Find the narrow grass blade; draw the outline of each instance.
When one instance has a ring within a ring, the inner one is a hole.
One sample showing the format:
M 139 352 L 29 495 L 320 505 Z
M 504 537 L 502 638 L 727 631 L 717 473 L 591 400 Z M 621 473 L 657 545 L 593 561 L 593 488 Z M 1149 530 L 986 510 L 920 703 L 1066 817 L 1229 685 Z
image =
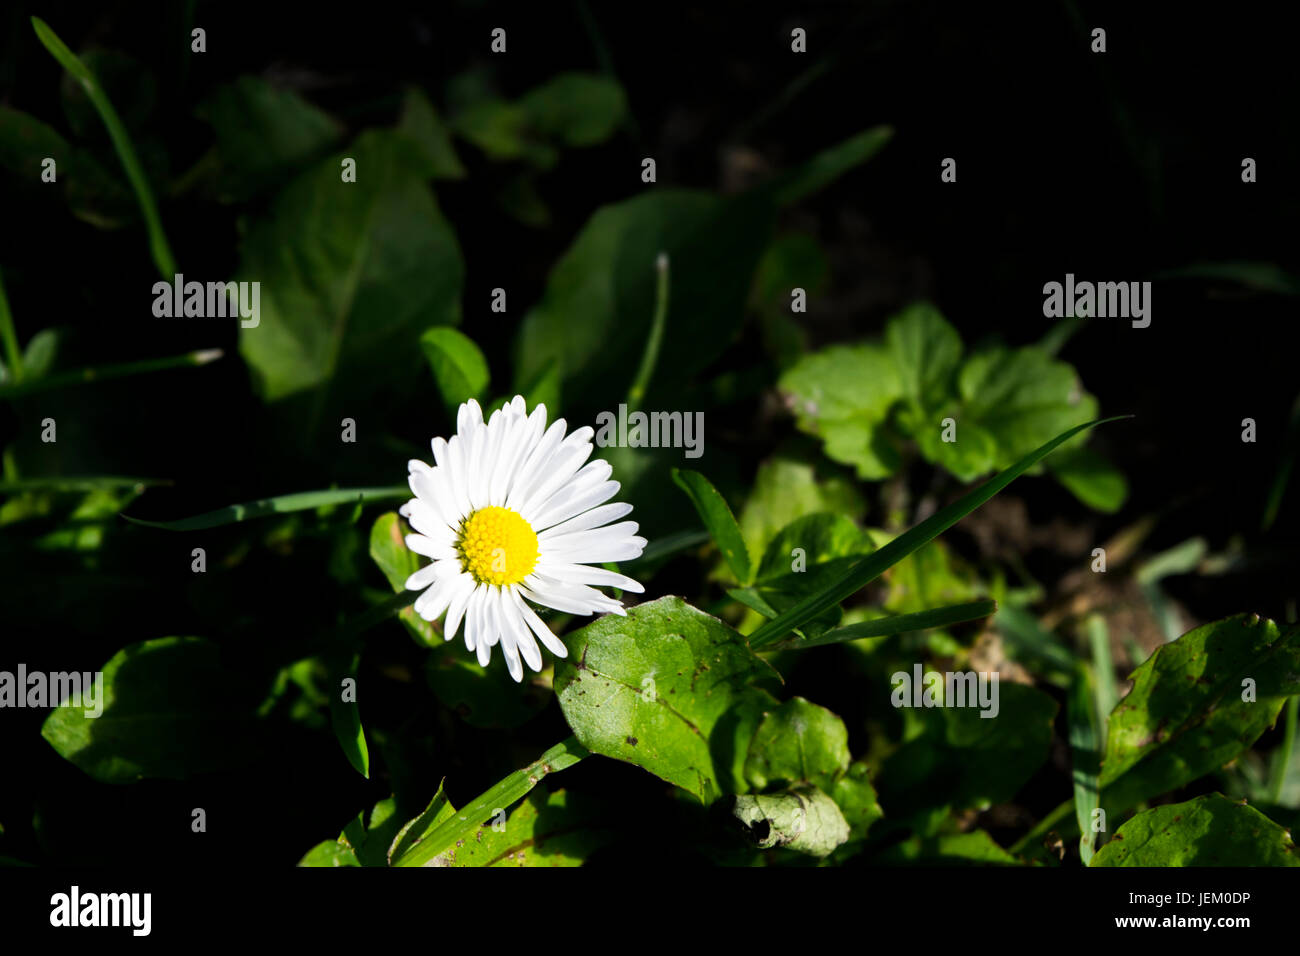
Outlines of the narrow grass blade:
M 861 622 L 830 630 L 815 638 L 802 640 L 794 639 L 768 645 L 764 650 L 802 649 L 873 637 L 880 637 L 947 626 L 984 618 L 997 611 L 997 603 L 991 599 L 972 602 Z
M 1075 816 L 1080 830 L 1079 850 L 1083 864 L 1087 866 L 1095 850 L 1096 833 L 1092 829 L 1093 815 L 1100 805 L 1099 796 L 1100 757 L 1104 740 L 1104 733 L 1096 704 L 1099 697 L 1093 674 L 1085 664 L 1080 663 L 1068 693 L 1067 710 L 1071 752 Z
M 811 595 L 777 618 L 761 627 L 750 636 L 750 646 L 756 648 L 775 642 L 814 617 L 846 599 L 899 561 L 931 540 L 989 500 L 1014 480 L 1076 434 L 1100 424 L 1132 416 L 1116 416 L 1079 425 L 1068 430 L 1024 457 L 1018 462 L 865 558 L 834 583 L 818 593 Z
M 751 560 L 742 534 L 734 516 L 726 502 L 703 474 L 694 471 L 674 468 L 672 474 L 674 482 L 687 494 L 726 560 L 737 580 L 743 584 L 749 584 L 752 579 Z
M 638 409 L 648 387 L 656 365 L 666 323 L 669 300 L 669 259 L 666 253 L 661 252 L 656 260 L 657 278 L 655 304 L 651 328 L 636 376 L 628 394 L 627 403 L 630 412 Z
M 545 775 L 568 768 L 590 755 L 573 735 L 544 753 L 538 760 L 526 767 L 509 775 L 464 807 L 393 861 L 394 866 L 409 867 L 422 866 L 432 861 L 442 852 L 456 845 L 458 841 L 471 839 L 476 830 L 499 809 L 504 810 L 526 795 Z
M 623 567 L 633 569 L 656 562 L 691 548 L 704 544 L 710 540 L 708 533 L 702 530 L 691 530 L 672 533 L 650 541 L 645 548 L 641 556 L 633 561 L 625 562 Z
M 105 125 L 115 149 L 136 194 L 148 231 L 152 256 L 161 276 L 170 280 L 178 272 L 166 238 L 152 193 L 124 126 L 95 76 L 42 19 L 32 16 L 31 21 L 38 38 L 55 59 L 83 86 Z
M 32 491 L 82 493 L 100 490 L 127 487 L 143 488 L 170 485 L 171 480 L 115 476 L 91 476 L 89 477 L 50 477 L 0 481 L 0 493 L 16 493 Z
M 150 521 L 122 515 L 128 520 L 136 524 L 173 531 L 186 531 L 201 530 L 275 514 L 307 510 L 330 505 L 367 502 L 411 497 L 411 491 L 405 486 L 337 489 L 296 493 L 232 505 L 187 518 L 170 521 Z
M 144 360 L 107 366 L 87 368 L 0 386 L 0 399 L 13 399 L 35 392 L 58 388 L 85 384 L 157 371 L 206 365 L 222 357 L 223 353 L 221 349 L 206 349 L 165 358 Z
M 0 337 L 3 341 L 3 348 L 9 371 L 10 376 L 15 383 L 21 382 L 23 378 L 23 359 L 13 323 L 12 316 L 5 291 L 2 275 L 0 277 Z

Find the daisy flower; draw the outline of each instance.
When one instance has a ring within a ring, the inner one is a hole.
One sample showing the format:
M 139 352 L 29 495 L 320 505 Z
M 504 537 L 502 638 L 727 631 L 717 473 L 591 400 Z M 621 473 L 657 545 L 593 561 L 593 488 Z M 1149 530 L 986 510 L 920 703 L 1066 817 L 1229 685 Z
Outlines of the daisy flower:
M 450 641 L 462 627 L 466 646 L 485 667 L 498 643 L 514 681 L 522 681 L 523 659 L 535 673 L 543 667 L 538 641 L 560 659 L 568 652 L 530 605 L 534 604 L 577 615 L 607 612 L 625 615 L 622 603 L 595 589 L 603 585 L 641 594 L 644 589 L 635 579 L 592 565 L 638 558 L 647 543 L 632 520 L 611 524 L 631 512 L 631 504 L 605 503 L 620 490 L 607 461 L 589 459 L 594 429 L 584 426 L 567 435 L 564 418 L 546 427 L 546 406 L 538 404 L 529 415 L 520 395 L 484 420 L 480 406 L 473 399 L 459 406 L 456 436 L 432 439 L 433 467 L 420 460 L 409 461 L 409 484 L 415 497 L 399 509 L 416 533 L 406 536 L 407 548 L 433 560 L 406 579 L 405 588 L 424 591 L 413 603 L 415 612 L 431 623 L 445 614 L 444 637 Z

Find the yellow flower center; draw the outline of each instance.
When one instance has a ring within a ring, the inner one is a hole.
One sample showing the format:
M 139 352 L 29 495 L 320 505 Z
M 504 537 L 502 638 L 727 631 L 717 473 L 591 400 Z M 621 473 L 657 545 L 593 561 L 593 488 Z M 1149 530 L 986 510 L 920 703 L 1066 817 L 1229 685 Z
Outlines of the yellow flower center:
M 498 506 L 489 506 L 473 512 L 465 520 L 457 546 L 464 558 L 466 569 L 477 582 L 502 586 L 520 582 L 533 570 L 539 555 L 537 534 L 516 511 Z

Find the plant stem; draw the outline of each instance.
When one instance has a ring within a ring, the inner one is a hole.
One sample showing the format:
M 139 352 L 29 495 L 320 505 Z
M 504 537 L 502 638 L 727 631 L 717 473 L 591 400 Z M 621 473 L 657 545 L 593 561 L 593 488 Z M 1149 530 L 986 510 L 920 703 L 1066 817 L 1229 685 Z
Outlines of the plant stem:
M 15 383 L 21 382 L 23 378 L 23 360 L 4 287 L 2 274 L 0 277 L 0 335 L 3 339 L 3 345 L 10 375 Z
M 222 356 L 222 349 L 210 349 L 196 351 L 177 356 L 157 359 L 150 359 L 99 367 L 86 368 L 19 383 L 0 385 L 0 399 L 11 399 L 35 392 L 50 389 L 85 384 L 143 373 L 186 367 L 197 367 L 214 361 Z

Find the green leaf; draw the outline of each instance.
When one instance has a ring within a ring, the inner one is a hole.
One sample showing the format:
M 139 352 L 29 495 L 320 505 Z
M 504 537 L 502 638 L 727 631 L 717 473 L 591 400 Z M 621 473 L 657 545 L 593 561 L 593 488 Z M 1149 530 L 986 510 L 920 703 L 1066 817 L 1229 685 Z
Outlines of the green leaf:
M 904 717 L 915 724 L 906 741 L 885 760 L 877 780 L 883 806 L 891 814 L 903 809 L 912 812 L 934 807 L 982 808 L 1010 800 L 1048 757 L 1057 705 L 1052 697 L 1029 686 L 1000 681 L 995 698 L 996 716 L 983 717 L 980 705 L 903 708 Z M 890 681 L 896 695 L 909 688 L 895 677 Z
M 764 795 L 760 794 L 741 795 L 734 798 L 733 815 L 746 830 L 753 843 L 761 849 L 780 847 L 823 859 L 850 838 L 850 827 L 836 803 L 822 791 L 812 786 L 804 786 L 788 792 Z
M 443 786 L 441 782 L 437 791 L 425 810 L 402 826 L 387 852 L 387 860 L 390 865 L 396 860 L 402 857 L 418 843 L 455 815 L 455 809 L 444 794 Z
M 873 863 L 891 865 L 961 866 L 1024 865 L 1022 861 L 998 845 L 985 830 L 975 830 L 968 833 L 949 834 L 932 837 L 917 836 L 893 847 L 873 859 Z
M 453 417 L 458 406 L 472 398 L 481 401 L 489 383 L 489 371 L 486 359 L 472 339 L 455 329 L 448 327 L 433 327 L 420 336 L 420 345 L 430 366 L 449 415 Z
M 429 164 L 431 174 L 434 178 L 449 179 L 463 179 L 466 173 L 455 152 L 448 127 L 443 122 L 422 90 L 412 86 L 405 93 L 398 125 L 399 130 L 409 136 L 418 144 Z
M 749 194 L 723 200 L 709 193 L 658 188 L 637 197 L 598 209 L 553 269 L 541 301 L 526 314 L 515 342 L 516 382 L 530 381 L 548 362 L 557 362 L 568 395 L 587 398 L 597 407 L 615 407 L 623 395 L 627 380 L 609 370 L 637 368 L 652 327 L 659 253 L 667 253 L 672 264 L 670 302 L 656 376 L 658 386 L 667 390 L 692 378 L 726 350 L 741 327 L 752 274 L 770 231 L 774 210 L 764 199 Z
M 1091 866 L 1181 867 L 1186 866 L 1300 866 L 1300 853 L 1289 832 L 1252 807 L 1214 792 L 1183 803 L 1160 806 L 1140 813 L 1120 827 L 1113 839 L 1100 849 L 1092 859 Z
M 351 765 L 364 777 L 369 778 L 369 752 L 362 725 L 355 690 L 359 655 L 353 655 L 346 667 L 335 667 L 328 698 L 333 731 Z M 345 678 L 352 680 L 352 700 L 343 700 L 344 687 L 342 683 Z
M 1059 482 L 1079 500 L 1090 508 L 1106 513 L 1114 513 L 1120 509 L 1127 497 L 1128 487 L 1125 477 L 1114 465 L 1092 450 L 1082 447 L 1066 449 L 1050 459 L 1047 465 L 1048 469 Z
M 342 504 L 359 504 L 365 502 L 410 497 L 410 489 L 404 486 L 370 488 L 340 489 L 296 493 L 232 505 L 186 518 L 163 522 L 143 520 L 124 515 L 123 517 L 136 524 L 173 531 L 187 531 L 200 530 L 276 514 L 307 510 Z M 117 479 L 121 484 L 135 479 Z
M 1039 448 L 994 478 L 934 514 L 859 562 L 834 584 L 804 600 L 774 621 L 769 622 L 750 635 L 750 645 L 755 648 L 779 640 L 789 632 L 848 597 L 902 559 L 933 539 L 953 524 L 983 504 L 1057 447 L 1088 428 L 1114 419 L 1106 419 L 1076 426 Z
M 405 538 L 409 531 L 397 512 L 388 512 L 378 517 L 372 527 L 369 540 L 369 555 L 382 572 L 394 592 L 400 594 L 405 592 L 405 582 L 420 566 L 419 556 L 406 547 Z M 444 642 L 439 629 L 432 623 L 421 619 L 409 605 L 398 612 L 398 616 L 408 631 L 419 644 L 430 647 L 441 647 Z
M 569 737 L 546 752 L 534 763 L 509 775 L 458 811 L 431 828 L 423 838 L 392 859 L 393 866 L 447 865 L 447 858 L 441 855 L 450 850 L 454 851 L 476 837 L 476 832 L 490 826 L 497 809 L 506 809 L 527 794 L 543 777 L 571 766 L 585 758 L 589 752 L 573 737 Z
M 752 568 L 749 554 L 735 518 L 729 506 L 704 475 L 696 471 L 673 468 L 672 473 L 673 480 L 688 496 L 738 581 L 745 585 L 752 580 Z
M 328 840 L 316 845 L 304 855 L 297 865 L 301 867 L 324 867 L 331 868 L 335 867 L 360 866 L 353 849 L 348 845 L 338 840 Z
M 414 144 L 402 134 L 371 129 L 352 143 L 345 155 L 356 161 L 356 182 L 342 182 L 338 155 L 310 168 L 278 195 L 269 215 L 253 224 L 244 242 L 238 281 L 260 281 L 260 320 L 256 326 L 239 326 L 240 348 L 263 398 L 271 402 L 330 382 L 355 394 L 374 389 L 375 380 L 399 386 L 418 371 L 418 337 L 432 325 L 458 325 L 464 267 L 456 238 L 426 184 L 427 162 Z
M 522 97 L 518 104 L 532 130 L 547 139 L 569 147 L 587 147 L 603 142 L 612 135 L 627 113 L 626 98 L 620 84 L 604 75 L 573 72 L 559 74 Z
M 219 188 L 226 199 L 245 199 L 319 159 L 340 140 L 343 128 L 333 118 L 290 90 L 281 89 L 257 77 L 245 75 L 217 87 L 196 110 L 196 114 L 212 127 L 215 137 L 215 149 L 222 166 Z
M 875 822 L 883 817 L 883 812 L 878 802 L 876 792 L 870 781 L 871 773 L 867 763 L 859 761 L 852 764 L 835 779 L 828 792 L 839 807 L 851 830 L 851 842 L 861 841 Z
M 739 517 L 739 522 L 749 553 L 762 556 L 773 537 L 797 518 L 819 512 L 834 512 L 852 520 L 860 517 L 864 510 L 864 502 L 852 483 L 840 478 L 818 480 L 812 465 L 784 457 L 775 457 L 760 464 L 749 497 Z
M 596 825 L 599 807 L 590 800 L 560 790 L 546 795 L 534 791 L 502 823 L 498 816 L 461 847 L 448 852 L 446 858 L 453 867 L 570 867 L 582 865 L 590 854 L 610 838 L 610 830 Z
M 847 731 L 842 720 L 832 712 L 799 696 L 785 702 L 765 716 L 750 744 L 745 766 L 745 777 L 754 790 L 761 791 L 773 786 L 786 789 L 799 783 L 810 783 L 825 791 L 830 791 L 837 778 L 848 771 L 851 759 L 848 747 Z
M 1102 804 L 1112 816 L 1150 797 L 1177 789 L 1235 758 L 1273 725 L 1287 697 L 1300 692 L 1300 626 L 1280 630 L 1274 622 L 1243 614 L 1202 626 L 1161 647 L 1132 674 L 1133 688 L 1111 713 L 1101 777 Z M 1255 699 L 1244 701 L 1246 681 L 1252 681 Z
M 885 425 L 892 407 L 904 395 L 904 386 L 896 362 L 886 349 L 877 345 L 863 344 L 852 346 L 834 346 L 806 356 L 781 376 L 778 384 L 795 414 L 799 429 L 823 439 L 826 455 L 832 460 L 855 467 L 860 478 L 871 480 L 887 477 L 897 469 L 901 460 L 897 448 L 886 433 Z
M 1087 866 L 1094 853 L 1096 834 L 1093 829 L 1093 815 L 1099 808 L 1099 783 L 1100 751 L 1104 733 L 1098 714 L 1095 682 L 1091 670 L 1085 666 L 1080 666 L 1071 685 L 1067 701 L 1075 811 L 1081 837 L 1079 844 L 1081 860 Z
M 883 148 L 893 136 L 893 129 L 888 126 L 877 126 L 861 132 L 828 149 L 824 150 L 800 166 L 779 177 L 773 185 L 776 201 L 782 205 L 788 205 L 820 190 L 850 170 L 871 158 Z
M 103 668 L 103 709 L 98 717 L 87 716 L 85 707 L 56 707 L 42 725 L 42 735 L 56 751 L 96 780 L 107 783 L 127 783 L 146 778 L 180 779 L 238 764 L 258 733 L 255 698 L 244 677 L 224 666 L 218 645 L 197 637 L 168 637 L 131 644 L 116 653 Z
M 39 379 L 47 376 L 53 366 L 57 356 L 60 337 L 55 329 L 42 329 L 32 336 L 24 350 L 22 363 L 25 377 L 32 379 Z
M 555 687 L 560 705 L 578 740 L 590 751 L 637 765 L 709 803 L 724 793 L 743 792 L 743 767 L 750 738 L 773 702 L 770 696 L 750 684 L 775 672 L 753 654 L 733 629 L 675 597 L 667 597 L 631 608 L 626 617 L 606 616 L 569 635 L 570 658 L 556 664 Z
M 975 352 L 966 359 L 958 375 L 958 402 L 934 412 L 929 419 L 909 423 L 923 454 L 966 482 L 994 469 L 1004 468 L 1056 434 L 1095 417 L 1098 402 L 1081 388 L 1074 368 L 1054 359 L 1036 347 L 1009 349 L 998 347 Z M 944 441 L 939 416 L 955 418 L 955 441 Z
M 889 320 L 885 332 L 885 340 L 898 371 L 904 397 L 916 403 L 920 408 L 928 410 L 940 408 L 951 394 L 952 379 L 961 359 L 963 345 L 955 328 L 945 320 L 936 308 L 926 303 L 916 303 Z

